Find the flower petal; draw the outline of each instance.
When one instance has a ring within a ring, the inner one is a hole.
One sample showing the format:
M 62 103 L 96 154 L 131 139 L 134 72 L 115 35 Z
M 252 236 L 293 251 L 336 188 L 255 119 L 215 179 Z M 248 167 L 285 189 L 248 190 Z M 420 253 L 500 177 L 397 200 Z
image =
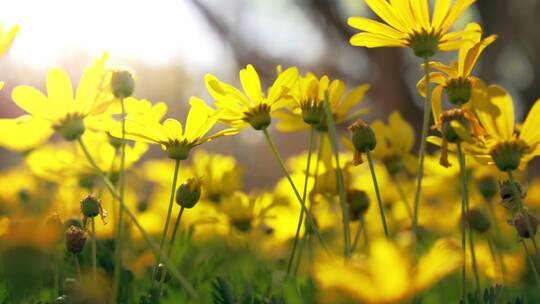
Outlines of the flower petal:
M 369 48 L 384 47 L 403 47 L 407 46 L 407 42 L 404 40 L 400 40 L 387 37 L 382 35 L 364 32 L 353 35 L 350 39 L 350 44 L 354 46 L 361 46 Z
M 535 103 L 532 108 L 529 112 L 525 121 L 523 124 L 521 131 L 520 138 L 526 141 L 530 145 L 540 142 L 540 98 Z
M 386 36 L 390 38 L 397 39 L 403 39 L 407 38 L 407 35 L 387 25 L 377 21 L 371 19 L 360 17 L 350 17 L 348 20 L 348 24 L 353 27 L 361 30 L 367 32 L 380 35 Z
M 260 104 L 262 102 L 263 98 L 260 79 L 257 72 L 250 63 L 246 68 L 241 70 L 239 74 L 240 74 L 240 81 L 245 92 L 252 102 L 256 104 Z

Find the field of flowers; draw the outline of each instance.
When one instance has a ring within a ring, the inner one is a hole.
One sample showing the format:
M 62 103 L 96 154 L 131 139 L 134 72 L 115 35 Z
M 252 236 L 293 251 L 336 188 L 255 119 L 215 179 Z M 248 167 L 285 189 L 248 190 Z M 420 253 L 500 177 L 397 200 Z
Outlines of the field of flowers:
M 416 57 L 424 76 L 417 80 L 417 93 L 424 98 L 422 133 L 416 134 L 409 120 L 397 111 L 374 121 L 361 120 L 369 109 L 361 104 L 371 85 L 354 84 L 290 66 L 277 66 L 273 83 L 263 85 L 253 64 L 239 70 L 239 88 L 229 84 L 238 81 L 208 74 L 202 79 L 212 100 L 195 97 L 180 102 L 189 104 L 189 111 L 180 117 L 169 116 L 167 104 L 132 96 L 137 85 L 136 71 L 107 65 L 107 51 L 90 63 L 79 79 L 71 79 L 62 68 L 51 68 L 46 75 L 46 92 L 27 85 L 16 86 L 2 104 L 14 102 L 26 115 L 0 119 L 0 147 L 22 153 L 24 160 L 0 171 L 0 303 L 370 303 L 540 303 L 540 254 L 536 237 L 539 223 L 540 179 L 527 170 L 528 163 L 540 153 L 540 98 L 522 120 L 515 121 L 513 97 L 500 85 L 486 82 L 474 75 L 475 64 L 498 36 L 485 33 L 477 22 L 455 29 L 454 24 L 475 0 L 364 0 L 379 20 L 350 16 L 347 24 L 360 31 L 350 38 L 351 47 L 407 47 Z M 225 141 L 251 127 L 265 141 L 274 158 L 256 160 L 273 164 L 282 174 L 281 180 L 247 191 L 243 185 L 245 169 L 230 154 L 209 152 L 204 147 L 209 140 Z M 284 160 L 272 136 L 275 132 L 302 132 L 309 141 L 304 152 Z M 0 57 L 8 52 L 21 28 L 4 29 L 0 24 Z M 450 62 L 433 62 L 433 55 L 448 51 L 455 59 Z M 161 147 L 162 158 L 149 157 L 146 153 L 153 145 Z M 438 152 L 426 153 L 428 144 Z

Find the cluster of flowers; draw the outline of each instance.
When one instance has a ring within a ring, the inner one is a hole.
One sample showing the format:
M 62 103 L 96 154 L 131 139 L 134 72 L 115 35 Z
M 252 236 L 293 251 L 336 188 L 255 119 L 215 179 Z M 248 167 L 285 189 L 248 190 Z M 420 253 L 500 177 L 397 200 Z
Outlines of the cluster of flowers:
M 239 72 L 242 91 L 210 74 L 205 76 L 206 88 L 214 100 L 213 107 L 198 97 L 191 97 L 185 123 L 166 117 L 167 104 L 132 97 L 136 85 L 132 71 L 106 68 L 107 53 L 85 69 L 74 94 L 70 77 L 58 67 L 47 74 L 47 95 L 30 86 L 18 86 L 10 93 L 15 104 L 28 114 L 0 121 L 0 146 L 24 153 L 24 164 L 2 172 L 0 194 L 3 213 L 1 228 L 4 256 L 13 260 L 21 259 L 21 247 L 35 246 L 30 269 L 13 262 L 4 270 L 15 286 L 22 281 L 31 288 L 40 288 L 40 283 L 29 284 L 39 269 L 54 269 L 54 294 L 59 304 L 105 293 L 98 282 L 103 275 L 114 283 L 104 298 L 117 300 L 125 294 L 119 281 L 126 268 L 142 277 L 150 267 L 153 291 L 148 297 L 160 297 L 172 277 L 193 300 L 201 296 L 173 261 L 175 238 L 181 226 L 193 228 L 196 240 L 229 239 L 234 243 L 245 239 L 255 252 L 274 261 L 283 261 L 284 278 L 297 277 L 300 271 L 313 277 L 324 301 L 360 301 L 378 303 L 395 303 L 416 297 L 461 267 L 461 300 L 468 302 L 467 268 L 477 283 L 472 297 L 479 297 L 482 282 L 508 283 L 520 281 L 525 257 L 540 289 L 535 259 L 539 254 L 535 238 L 539 220 L 523 203 L 526 193 L 514 175 L 518 171 L 520 179 L 529 160 L 540 154 L 540 101 L 536 102 L 523 124 L 515 125 L 512 97 L 500 86 L 486 84 L 472 73 L 483 50 L 496 40 L 495 34 L 484 38 L 480 25 L 469 23 L 463 31 L 449 32 L 451 26 L 475 0 L 436 0 L 431 19 L 427 0 L 388 1 L 366 0 L 368 5 L 385 23 L 353 16 L 348 24 L 363 31 L 351 37 L 351 45 L 370 47 L 410 47 L 423 61 L 424 76 L 417 84 L 419 94 L 425 97 L 424 120 L 418 156 L 412 153 L 416 137 L 412 126 L 397 112 L 391 112 L 387 122 L 377 120 L 370 124 L 358 119 L 367 109 L 357 109 L 370 87 L 365 84 L 348 90 L 344 81 L 307 73 L 302 75 L 296 67 L 277 68 L 275 81 L 264 91 L 256 69 L 250 64 Z M 262 132 L 284 176 L 271 191 L 242 193 L 242 170 L 232 157 L 203 151 L 197 147 L 217 138 L 236 135 L 247 127 Z M 283 132 L 309 130 L 308 152 L 283 161 L 268 129 L 276 119 L 276 129 Z M 91 270 L 91 295 L 75 286 L 85 280 L 78 263 L 88 238 L 92 239 L 90 258 L 84 265 Z M 114 239 L 114 262 L 111 270 L 98 263 L 98 240 Z M 76 280 L 69 279 L 60 293 L 58 270 L 65 261 L 73 263 Z M 430 60 L 438 51 L 458 51 L 458 59 L 449 65 Z M 160 145 L 167 159 L 142 159 L 151 144 Z M 0 55 L 10 47 L 18 27 L 4 35 L 0 28 Z M 426 142 L 440 146 L 440 152 L 432 155 L 426 153 Z M 336 126 L 349 122 L 350 136 L 342 136 Z M 517 234 L 526 255 L 510 245 Z M 503 208 L 496 208 L 494 201 L 499 187 Z M 36 253 L 53 259 L 47 263 L 35 260 Z M 440 136 L 428 136 L 431 117 L 435 120 L 431 129 Z M 135 246 L 145 244 L 141 254 L 130 251 Z M 342 257 L 335 256 L 337 247 L 343 247 Z M 443 111 L 443 99 L 453 106 Z M 62 140 L 50 141 L 53 134 L 59 134 Z M 96 225 L 96 216 L 101 216 L 103 225 Z M 153 241 L 153 235 L 161 235 L 159 243 Z M 224 125 L 218 132 L 211 132 L 217 125 Z M 370 201 L 377 201 L 377 208 L 370 208 Z M 461 245 L 452 239 L 461 236 Z M 72 255 L 62 259 L 65 250 Z M 528 196 L 540 196 L 533 190 Z

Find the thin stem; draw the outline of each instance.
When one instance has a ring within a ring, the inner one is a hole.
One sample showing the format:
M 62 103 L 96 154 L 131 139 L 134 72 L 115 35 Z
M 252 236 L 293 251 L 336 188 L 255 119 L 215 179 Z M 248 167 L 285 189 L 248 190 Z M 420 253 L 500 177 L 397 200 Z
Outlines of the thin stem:
M 115 261 L 114 272 L 113 293 L 112 300 L 118 300 L 118 292 L 120 277 L 122 266 L 123 233 L 124 227 L 123 220 L 124 206 L 123 204 L 119 204 L 117 219 L 118 220 L 115 247 Z M 121 119 L 121 129 L 122 133 L 121 142 L 120 165 L 119 178 L 119 190 L 120 198 L 123 202 L 125 186 L 125 118 L 126 112 L 125 107 L 125 103 L 122 97 L 120 101 L 121 105 L 122 114 Z
M 95 233 L 96 235 L 95 222 L 95 218 L 91 216 L 91 222 L 92 232 L 91 236 L 92 246 L 92 265 L 93 277 L 94 283 L 97 283 L 97 251 L 96 238 Z
M 514 200 L 517 202 L 519 210 L 523 217 L 527 226 L 527 229 L 529 233 L 531 242 L 532 242 L 534 247 L 536 256 L 540 255 L 539 249 L 537 244 L 535 236 L 536 236 L 533 232 L 532 225 L 529 218 L 528 214 L 525 211 L 523 203 L 521 199 L 521 196 L 518 189 L 517 188 L 515 180 L 511 171 L 509 169 L 508 174 L 512 190 L 512 195 Z
M 399 180 L 396 175 L 392 175 L 392 179 L 394 183 L 395 184 L 401 199 L 405 206 L 408 214 L 411 220 L 413 219 L 413 216 L 411 208 L 408 202 L 407 196 Z
M 487 240 L 490 252 L 492 256 L 494 263 L 494 267 L 498 267 L 497 266 L 498 263 L 500 267 L 500 279 L 502 284 L 504 284 L 504 263 L 502 255 L 498 255 L 492 240 L 490 236 L 487 236 Z
M 368 148 L 367 150 L 366 148 L 365 153 L 367 156 L 369 166 L 376 194 L 379 209 L 382 223 L 383 225 L 385 236 L 387 238 L 389 238 L 388 226 L 387 225 L 386 218 L 384 213 L 384 209 L 378 184 L 374 167 L 374 163 L 372 157 L 371 152 Z
M 75 253 L 74 252 L 73 256 L 76 272 L 77 276 L 79 280 L 80 281 L 82 277 L 81 270 L 78 258 L 78 255 Z
M 363 231 L 362 223 L 359 218 L 359 221 L 357 229 L 355 235 L 354 240 L 351 247 L 351 252 L 352 254 L 355 250 L 359 240 L 362 229 Z
M 344 256 L 347 258 L 350 252 L 350 238 L 349 215 L 349 209 L 347 205 L 346 199 L 345 186 L 344 179 L 339 160 L 339 154 L 338 137 L 335 123 L 332 112 L 330 107 L 329 98 L 325 102 L 325 110 L 328 133 L 329 137 L 336 163 L 336 178 L 337 182 L 340 205 L 342 212 L 342 217 L 344 240 Z
M 306 245 L 306 244 L 309 240 L 308 236 L 309 235 L 304 233 L 300 242 L 300 244 L 298 252 L 298 257 L 296 260 L 296 261 L 293 272 L 293 276 L 294 278 L 297 274 L 302 261 L 301 257 L 303 256 L 304 249 Z
M 369 241 L 368 236 L 367 227 L 365 223 L 365 219 L 363 215 L 360 218 L 360 220 L 363 232 L 364 240 L 364 244 L 366 249 L 369 248 Z
M 465 157 L 462 150 L 460 141 L 459 143 L 458 141 L 457 146 L 460 162 L 460 172 L 462 185 L 461 188 L 463 201 L 465 208 L 466 213 L 470 212 L 469 211 L 469 205 L 468 182 L 466 168 L 466 162 Z M 477 289 L 476 292 L 476 297 L 480 296 L 480 292 L 481 288 L 475 250 L 474 237 L 474 233 L 473 228 L 469 223 L 469 244 L 472 261 L 472 266 L 476 284 Z M 462 221 L 465 222 L 465 219 L 462 215 Z
M 536 283 L 537 285 L 537 287 L 540 291 L 540 279 L 534 261 L 531 256 L 523 239 L 521 242 L 523 246 L 525 252 L 532 271 L 535 278 Z
M 107 188 L 114 198 L 118 200 L 118 203 L 124 205 L 124 211 L 135 225 L 141 234 L 145 241 L 150 247 L 156 257 L 160 256 L 163 262 L 175 278 L 182 286 L 193 298 L 198 299 L 199 297 L 195 290 L 183 275 L 174 268 L 174 264 L 163 254 L 156 243 L 152 239 L 138 220 L 134 213 L 125 205 L 123 200 L 120 200 L 120 196 L 119 194 L 110 180 L 99 168 L 89 152 L 81 138 L 78 138 L 77 140 L 87 159 L 93 167 L 100 175 Z
M 169 245 L 169 247 L 167 251 L 167 258 L 171 258 L 172 249 L 173 249 L 176 236 L 180 223 L 185 207 L 184 209 L 183 205 L 180 209 L 176 219 Z M 166 274 L 166 269 L 164 269 L 159 280 L 159 292 L 161 295 L 162 286 L 165 280 Z
M 460 174 L 462 185 L 462 193 L 461 216 L 461 236 L 462 254 L 464 258 L 461 274 L 462 302 L 466 304 L 468 300 L 467 294 L 466 277 L 466 233 L 465 218 L 466 208 L 465 189 L 467 188 L 466 179 L 466 174 L 464 166 L 464 163 L 462 163 L 462 156 L 460 143 L 457 143 L 457 147 L 459 155 L 460 163 Z
M 267 129 L 262 129 L 263 133 L 272 151 L 274 156 L 278 162 L 284 174 L 292 188 L 295 195 L 301 205 L 302 209 L 306 213 L 309 225 L 314 232 L 317 236 L 323 248 L 326 252 L 330 254 L 330 252 L 327 247 L 325 242 L 320 233 L 319 229 L 318 229 L 311 213 L 307 208 L 295 185 L 274 143 L 269 134 Z
M 170 196 L 169 203 L 164 226 L 159 245 L 159 251 L 162 252 L 167 234 L 171 216 L 172 214 L 172 210 L 174 202 L 174 198 L 176 190 L 176 185 L 177 183 L 180 160 L 176 158 L 175 164 L 172 183 Z M 158 268 L 161 261 L 159 255 L 157 259 L 155 265 L 153 279 L 157 273 Z
M 54 294 L 53 299 L 54 299 L 59 296 L 60 291 L 59 284 L 59 262 L 58 253 L 55 253 L 54 256 Z
M 416 188 L 414 202 L 412 229 L 415 236 L 418 236 L 418 213 L 421 190 L 422 190 L 422 183 L 424 171 L 424 162 L 426 147 L 426 139 L 428 134 L 430 122 L 431 112 L 431 95 L 430 74 L 429 59 L 427 56 L 424 60 L 424 71 L 426 82 L 426 93 L 424 105 L 424 109 L 422 131 L 420 141 L 419 160 L 417 174 Z
M 314 137 L 314 128 L 315 127 L 311 126 L 309 134 L 308 147 L 308 151 L 306 169 L 304 182 L 304 186 L 302 198 L 303 201 L 306 202 L 307 194 L 308 183 L 310 172 L 310 166 L 312 150 L 313 143 Z M 287 269 L 286 277 L 288 277 L 290 273 L 292 266 L 299 237 L 304 218 L 304 213 L 303 209 L 301 209 L 296 231 L 296 233 L 288 264 Z M 299 255 L 299 260 L 301 257 Z

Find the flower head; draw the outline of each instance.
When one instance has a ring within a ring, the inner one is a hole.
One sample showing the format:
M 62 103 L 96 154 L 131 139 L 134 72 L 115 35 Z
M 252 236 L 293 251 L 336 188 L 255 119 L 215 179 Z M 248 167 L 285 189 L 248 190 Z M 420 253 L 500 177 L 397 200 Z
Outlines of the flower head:
M 536 101 L 521 127 L 520 132 L 516 132 L 513 103 L 511 96 L 501 87 L 496 85 L 478 88 L 474 93 L 478 95 L 473 104 L 473 110 L 487 134 L 485 140 L 479 141 L 465 150 L 475 157 L 479 162 L 489 164 L 495 164 L 500 171 L 511 171 L 517 169 L 536 156 L 540 155 L 540 132 L 538 127 L 540 124 L 540 99 Z
M 215 100 L 215 104 L 217 108 L 222 109 L 223 113 L 220 119 L 234 127 L 241 128 L 246 127 L 249 123 L 255 130 L 261 130 L 267 127 L 271 122 L 271 113 L 289 104 L 291 100 L 288 94 L 293 83 L 297 81 L 298 73 L 297 68 L 293 67 L 287 69 L 278 75 L 272 86 L 268 89 L 268 93 L 264 94 L 261 86 L 261 82 L 258 73 L 252 65 L 246 65 L 248 66 L 240 71 L 240 81 L 244 90 L 245 94 L 234 87 L 217 79 L 214 75 L 208 74 L 205 77 L 207 89 Z
M 467 31 L 459 32 L 449 32 L 450 28 L 458 18 L 475 0 L 457 0 L 451 5 L 452 0 L 436 0 L 432 18 L 430 23 L 428 0 L 403 0 L 397 1 L 375 0 L 365 0 L 366 4 L 386 23 L 379 22 L 367 18 L 357 17 L 349 17 L 348 24 L 353 27 L 365 31 L 351 36 L 350 43 L 355 46 L 362 46 L 370 48 L 379 47 L 410 47 L 418 57 L 427 58 L 432 56 L 438 51 L 449 51 L 457 49 L 466 42 Z
M 58 68 L 54 68 L 50 70 L 47 76 L 47 96 L 31 86 L 19 86 L 14 89 L 12 93 L 12 98 L 16 104 L 33 118 L 45 122 L 46 127 L 45 130 L 52 129 L 58 132 L 67 140 L 74 140 L 80 137 L 85 131 L 85 120 L 99 114 L 105 112 L 111 101 L 99 98 L 105 71 L 104 66 L 108 55 L 104 52 L 103 56 L 92 65 L 86 69 L 79 83 L 75 96 L 73 94 L 72 84 L 68 75 L 62 70 Z M 28 141 L 28 138 L 20 138 L 19 141 Z
M 170 158 L 177 159 L 186 159 L 189 153 L 192 148 L 221 136 L 232 135 L 236 134 L 239 130 L 232 128 L 226 129 L 218 132 L 210 136 L 205 136 L 214 126 L 221 117 L 221 112 L 213 110 L 202 100 L 195 97 L 191 97 L 190 102 L 190 109 L 188 113 L 184 127 L 178 120 L 170 118 L 161 123 L 152 116 L 148 117 L 143 114 L 135 114 L 127 117 L 126 122 L 126 139 L 138 141 L 153 144 L 161 144 L 163 149 L 167 151 Z M 117 126 L 110 131 L 111 135 L 118 138 L 122 137 L 122 130 Z
M 433 98 L 432 101 L 433 107 L 432 107 L 434 118 L 437 122 L 442 111 L 442 93 L 445 92 L 447 97 L 448 102 L 460 106 L 467 103 L 475 96 L 473 92 L 481 83 L 480 79 L 471 75 L 477 61 L 485 48 L 494 42 L 498 36 L 492 35 L 482 39 L 482 31 L 479 25 L 475 23 L 469 23 L 466 28 L 470 33 L 467 37 L 474 43 L 462 45 L 459 50 L 458 61 L 454 62 L 450 65 L 439 62 L 429 62 L 430 68 L 435 71 L 429 74 L 430 82 L 437 84 L 432 93 Z M 426 80 L 424 76 L 417 84 L 417 88 L 421 95 L 425 96 L 426 90 Z
M 336 297 L 347 296 L 351 300 L 368 303 L 402 303 L 416 294 L 427 289 L 452 272 L 462 264 L 463 258 L 457 245 L 448 240 L 439 240 L 426 255 L 422 256 L 417 265 L 413 266 L 408 256 L 396 245 L 388 241 L 379 239 L 371 244 L 368 258 L 344 263 L 340 263 L 336 261 L 322 261 L 314 265 L 315 278 L 322 290 L 324 296 L 328 298 L 329 302 L 336 302 Z

